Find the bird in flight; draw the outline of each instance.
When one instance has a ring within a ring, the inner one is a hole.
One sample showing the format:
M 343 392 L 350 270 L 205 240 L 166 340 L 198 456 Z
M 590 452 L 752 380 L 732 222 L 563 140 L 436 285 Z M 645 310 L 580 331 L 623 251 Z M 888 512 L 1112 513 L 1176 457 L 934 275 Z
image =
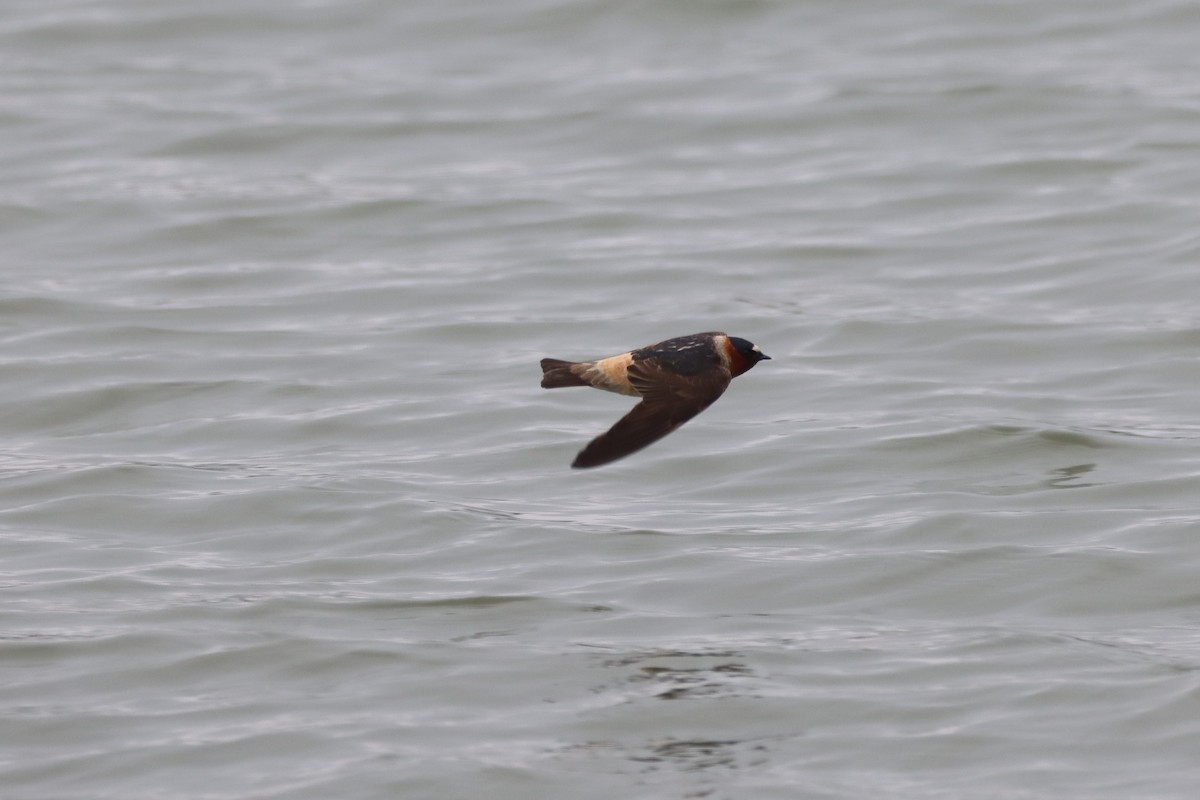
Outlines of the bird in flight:
M 771 359 L 752 342 L 720 332 L 706 332 L 669 339 L 607 358 L 576 362 L 547 358 L 541 360 L 543 388 L 587 386 L 641 398 L 640 402 L 605 433 L 592 440 L 577 456 L 571 467 L 584 468 L 600 466 L 630 455 L 667 435 L 704 410 L 722 395 L 733 378 L 747 371 L 760 361 Z

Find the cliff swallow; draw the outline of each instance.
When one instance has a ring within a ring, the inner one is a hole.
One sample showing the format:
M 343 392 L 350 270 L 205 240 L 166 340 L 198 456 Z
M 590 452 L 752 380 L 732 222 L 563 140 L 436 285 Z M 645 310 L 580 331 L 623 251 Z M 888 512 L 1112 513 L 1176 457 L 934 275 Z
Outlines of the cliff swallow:
M 591 361 L 573 362 L 549 358 L 541 359 L 542 388 L 587 386 L 641 398 L 640 402 L 605 433 L 592 440 L 577 456 L 571 467 L 582 468 L 599 466 L 622 458 L 664 437 L 704 410 L 722 395 L 733 378 L 747 371 L 760 361 L 771 358 L 749 341 L 720 332 L 706 332 L 666 340 L 617 355 Z

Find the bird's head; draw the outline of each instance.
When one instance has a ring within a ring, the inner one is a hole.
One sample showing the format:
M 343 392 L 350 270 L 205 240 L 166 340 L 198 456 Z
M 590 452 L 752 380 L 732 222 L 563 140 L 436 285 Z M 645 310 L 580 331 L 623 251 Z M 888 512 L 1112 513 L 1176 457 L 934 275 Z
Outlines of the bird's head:
M 730 360 L 735 368 L 732 374 L 739 375 L 747 371 L 760 361 L 765 360 L 770 360 L 770 356 L 762 352 L 758 346 L 743 338 L 730 336 L 729 341 L 736 357 Z

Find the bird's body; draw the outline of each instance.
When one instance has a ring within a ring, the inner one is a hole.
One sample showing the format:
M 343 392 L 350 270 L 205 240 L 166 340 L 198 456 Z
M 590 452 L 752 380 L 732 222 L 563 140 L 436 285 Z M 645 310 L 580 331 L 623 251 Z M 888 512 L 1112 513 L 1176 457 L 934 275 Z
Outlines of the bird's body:
M 573 462 L 572 467 L 595 467 L 622 458 L 662 438 L 705 409 L 724 392 L 733 378 L 749 370 L 759 361 L 770 359 L 749 341 L 720 332 L 707 332 L 670 339 L 613 356 L 590 361 L 573 362 L 547 358 L 541 361 L 543 388 L 586 386 L 642 398 L 641 402 L 609 430 L 589 443 Z

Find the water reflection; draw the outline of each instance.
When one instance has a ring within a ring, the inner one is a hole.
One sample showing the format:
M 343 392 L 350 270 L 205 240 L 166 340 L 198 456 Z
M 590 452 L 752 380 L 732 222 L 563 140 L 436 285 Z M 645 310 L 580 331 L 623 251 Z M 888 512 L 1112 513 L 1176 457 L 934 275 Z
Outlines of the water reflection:
M 1081 483 L 1075 482 L 1079 477 L 1095 470 L 1096 466 L 1094 463 L 1088 463 L 1059 468 L 1051 471 L 1052 478 L 1043 482 L 1044 487 L 1054 489 L 1068 489 L 1089 487 L 1099 485 L 1095 483 Z

